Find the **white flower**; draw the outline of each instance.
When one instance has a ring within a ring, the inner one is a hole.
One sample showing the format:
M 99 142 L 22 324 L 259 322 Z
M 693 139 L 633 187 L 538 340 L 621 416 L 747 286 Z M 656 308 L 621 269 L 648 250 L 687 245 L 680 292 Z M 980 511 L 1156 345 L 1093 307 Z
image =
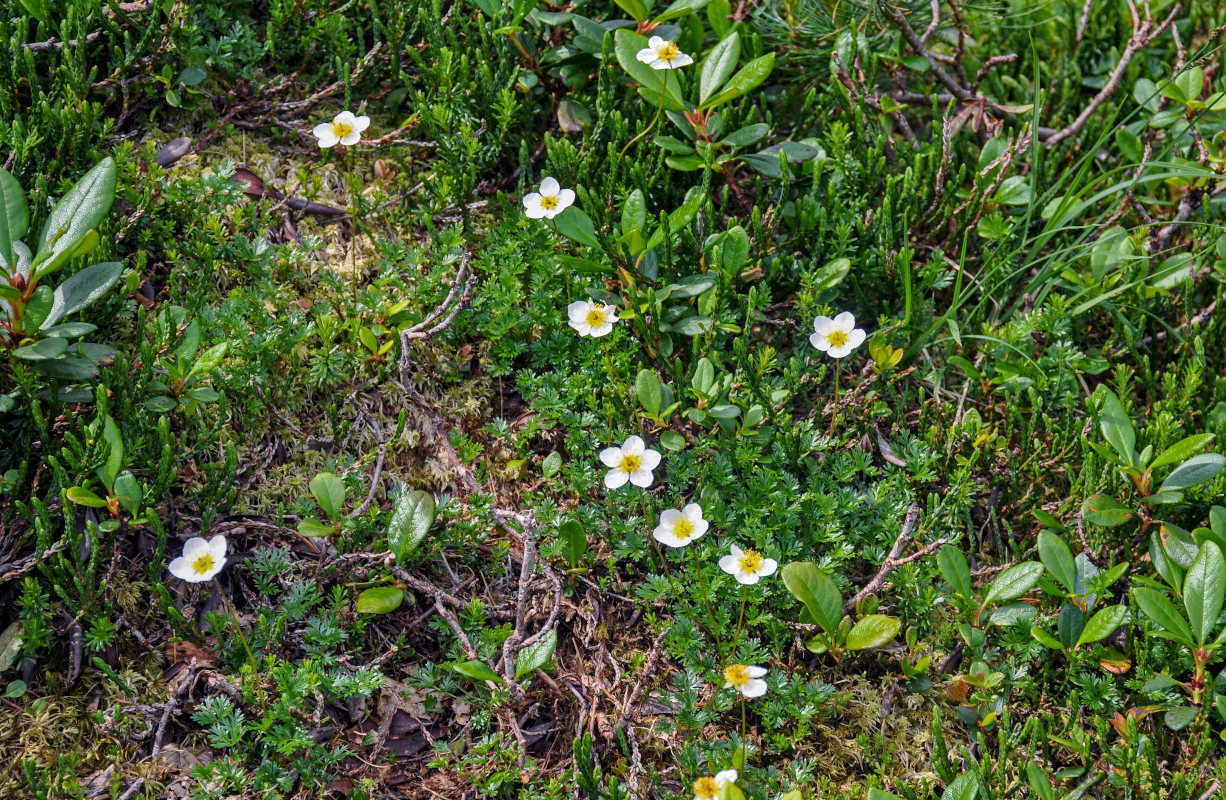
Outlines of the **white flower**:
M 660 522 L 653 532 L 653 537 L 661 543 L 674 548 L 684 547 L 705 534 L 709 527 L 709 523 L 703 519 L 701 507 L 695 503 L 690 503 L 680 510 L 666 510 L 661 513 Z
M 541 218 L 552 219 L 573 204 L 576 196 L 574 191 L 570 189 L 561 189 L 557 180 L 552 177 L 547 177 L 542 180 L 539 192 L 534 192 L 524 196 L 523 201 L 526 215 L 530 218 L 537 219 Z
M 734 576 L 739 584 L 750 585 L 755 584 L 763 577 L 771 575 L 776 571 L 778 564 L 775 560 L 763 557 L 759 552 L 751 549 L 743 551 L 735 545 L 731 545 L 731 554 L 723 557 L 719 561 L 720 568 L 727 573 Z
M 602 337 L 612 331 L 613 324 L 620 320 L 616 310 L 613 306 L 593 301 L 574 301 L 567 306 L 568 318 L 568 324 L 582 336 Z
M 637 60 L 646 64 L 657 70 L 677 69 L 694 63 L 693 58 L 680 50 L 673 42 L 658 36 L 652 36 L 649 41 L 648 47 L 639 51 L 636 56 Z
M 810 342 L 817 349 L 826 353 L 833 358 L 841 358 L 846 356 L 863 342 L 866 334 L 862 329 L 855 328 L 855 319 L 851 313 L 844 311 L 832 319 L 825 316 L 817 316 L 814 322 L 815 333 L 810 336 Z
M 356 144 L 360 141 L 362 133 L 368 128 L 370 121 L 369 116 L 355 116 L 351 111 L 342 111 L 330 122 L 321 123 L 313 128 L 313 135 L 317 138 L 319 146 L 326 149 L 339 144 L 349 146 Z
M 767 669 L 762 667 L 738 664 L 729 665 L 724 671 L 725 688 L 734 688 L 746 698 L 757 698 L 765 694 L 767 690 L 767 683 L 761 678 L 767 674 Z
M 693 784 L 694 800 L 717 800 L 724 785 L 730 783 L 735 783 L 738 777 L 738 772 L 734 769 L 720 771 L 715 775 L 700 778 Z
M 656 451 L 646 448 L 643 440 L 638 435 L 632 435 L 626 439 L 621 447 L 610 447 L 600 451 L 600 461 L 610 468 L 604 481 L 607 488 L 614 489 L 621 487 L 628 481 L 638 487 L 649 487 L 653 481 L 652 471 L 659 465 L 662 456 Z
M 169 566 L 169 571 L 173 576 L 185 581 L 193 583 L 208 581 L 221 571 L 226 562 L 226 540 L 224 535 L 218 535 L 209 540 L 198 537 L 191 538 L 185 543 L 182 556 L 172 560 Z

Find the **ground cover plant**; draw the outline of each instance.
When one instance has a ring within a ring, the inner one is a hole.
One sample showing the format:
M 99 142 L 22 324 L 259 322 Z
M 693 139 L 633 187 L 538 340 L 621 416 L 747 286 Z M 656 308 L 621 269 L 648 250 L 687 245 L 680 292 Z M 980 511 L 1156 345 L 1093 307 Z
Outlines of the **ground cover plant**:
M 1226 455 L 1226 226 L 1226 8 L 1213 0 L 845 0 L 573 0 L 352 0 L 18 1 L 0 13 L 0 314 L 0 792 L 20 798 L 684 798 L 729 800 L 1216 797 L 1226 790 Z

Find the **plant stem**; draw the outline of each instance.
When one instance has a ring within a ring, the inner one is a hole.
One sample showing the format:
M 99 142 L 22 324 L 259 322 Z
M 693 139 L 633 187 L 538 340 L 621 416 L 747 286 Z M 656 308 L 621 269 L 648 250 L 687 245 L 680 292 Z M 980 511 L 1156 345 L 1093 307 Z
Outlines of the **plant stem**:
M 258 674 L 259 668 L 246 639 L 244 635 L 236 612 L 228 597 L 216 577 L 214 577 L 213 582 L 225 605 L 230 615 L 237 633 L 249 658 L 254 671 Z
M 606 370 L 611 378 L 615 373 L 614 367 L 609 350 L 607 338 L 600 337 L 604 353 Z M 613 436 L 612 415 L 610 407 L 606 405 L 606 414 L 608 426 L 608 437 L 609 441 L 613 441 Z M 616 385 L 620 396 L 622 391 L 622 387 L 619 380 Z
M 662 84 L 662 88 L 660 102 L 656 113 L 647 128 L 631 139 L 623 148 L 618 157 L 624 156 L 630 146 L 643 137 L 654 128 L 662 113 L 665 98 L 667 91 L 667 75 L 665 75 Z
M 697 553 L 695 548 L 691 547 L 690 550 L 692 557 L 694 571 L 696 572 L 700 588 L 711 624 L 711 632 L 715 640 L 720 663 L 724 663 L 724 658 L 721 639 L 705 584 L 705 580 L 699 563 Z
M 735 658 L 745 615 L 749 586 L 745 585 L 743 589 L 742 601 L 736 631 L 730 652 L 730 657 Z
M 564 283 L 567 301 L 571 301 L 571 290 L 569 278 L 569 270 L 564 262 L 562 265 Z M 550 222 L 559 244 L 561 244 L 561 236 L 555 218 L 550 218 Z
M 828 435 L 829 438 L 833 438 L 838 410 L 838 398 L 839 382 L 841 367 L 841 359 L 836 360 L 836 372 L 834 384 L 834 398 L 831 423 Z
M 644 516 L 644 520 L 648 530 L 648 538 L 651 542 L 660 561 L 666 576 L 671 583 L 671 573 L 668 567 L 666 559 L 651 531 L 651 515 L 648 509 L 647 493 L 644 489 L 640 488 L 640 497 Z

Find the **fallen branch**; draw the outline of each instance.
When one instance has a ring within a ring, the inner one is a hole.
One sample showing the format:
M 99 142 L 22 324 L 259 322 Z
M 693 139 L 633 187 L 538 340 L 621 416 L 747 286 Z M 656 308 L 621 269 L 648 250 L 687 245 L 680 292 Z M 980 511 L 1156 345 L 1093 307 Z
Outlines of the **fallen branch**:
M 908 510 L 900 533 L 885 560 L 871 580 L 844 605 L 844 613 L 852 613 L 864 599 L 880 590 L 891 573 L 900 566 L 915 561 L 928 555 L 947 542 L 948 538 L 942 537 L 930 543 L 915 553 L 900 558 L 902 551 L 910 540 L 920 514 L 919 503 L 913 503 Z

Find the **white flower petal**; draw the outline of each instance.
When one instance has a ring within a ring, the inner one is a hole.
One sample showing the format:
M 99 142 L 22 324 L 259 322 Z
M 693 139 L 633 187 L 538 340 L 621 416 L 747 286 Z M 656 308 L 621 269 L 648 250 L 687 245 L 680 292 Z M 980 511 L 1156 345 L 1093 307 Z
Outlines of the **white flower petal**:
M 560 189 L 560 184 L 554 177 L 545 177 L 540 184 L 540 194 L 546 196 L 558 196 Z
M 821 333 L 815 333 L 810 336 L 810 342 L 813 347 L 820 351 L 826 352 L 829 348 L 829 344 L 825 332 Z
M 355 117 L 353 124 L 354 129 L 359 133 L 365 132 L 370 124 L 370 118 L 364 115 Z
M 334 118 L 333 125 L 348 125 L 353 128 L 356 119 L 355 115 L 351 112 L 346 110 L 337 114 Z
M 833 320 L 823 315 L 818 315 L 814 321 L 814 331 L 817 333 L 824 333 L 831 329 L 833 325 Z
M 622 449 L 626 454 L 643 456 L 645 449 L 645 444 L 642 438 L 637 435 L 631 435 L 623 442 Z
M 608 334 L 612 331 L 613 327 L 612 325 L 606 322 L 598 326 L 592 327 L 589 330 L 588 335 L 598 338 Z
M 620 465 L 622 458 L 622 448 L 614 446 L 603 449 L 600 453 L 599 457 L 602 463 L 611 468 L 615 468 Z
M 763 678 L 768 672 L 767 668 L 759 666 L 747 666 L 746 669 L 748 675 L 752 678 Z
M 195 575 L 191 568 L 189 559 L 184 556 L 180 556 L 172 560 L 169 565 L 169 571 L 173 577 L 186 581 L 193 582 L 196 580 Z
M 667 44 L 668 44 L 668 41 L 657 35 L 655 35 L 650 37 L 648 45 L 653 51 L 657 51 Z
M 660 518 L 661 525 L 666 525 L 671 530 L 682 517 L 682 512 L 675 509 L 667 509 L 661 513 Z
M 651 449 L 644 449 L 640 454 L 642 468 L 649 470 L 654 470 L 661 463 L 661 456 L 659 452 Z
M 653 481 L 653 473 L 649 470 L 641 468 L 630 475 L 629 479 L 632 484 L 638 487 L 645 488 L 650 486 Z
M 571 189 L 567 188 L 558 192 L 557 197 L 557 212 L 560 213 L 573 204 L 576 198 L 575 192 Z
M 839 329 L 845 331 L 849 331 L 855 327 L 855 319 L 853 314 L 847 310 L 838 314 L 833 320 L 834 325 Z
M 735 574 L 735 577 L 738 582 L 743 585 L 753 585 L 759 582 L 759 577 L 755 574 L 741 571 L 738 565 L 738 570 Z
M 848 348 L 854 348 L 862 344 L 866 337 L 865 331 L 861 329 L 852 329 L 848 335 Z
M 340 139 L 340 144 L 347 146 L 351 146 L 357 144 L 361 139 L 361 134 L 354 129 L 350 134 Z
M 758 572 L 758 575 L 764 577 L 774 574 L 778 567 L 778 563 L 776 560 L 768 558 L 763 558 L 762 566 Z
M 826 351 L 829 356 L 833 358 L 838 359 L 845 357 L 850 354 L 852 348 L 846 345 L 839 348 L 831 348 Z
M 726 555 L 719 559 L 718 564 L 721 570 L 731 575 L 738 576 L 739 571 L 738 560 L 738 556 L 734 555 Z
M 674 69 L 690 65 L 694 63 L 693 59 L 690 55 L 682 53 L 673 59 L 672 63 L 670 64 L 670 68 Z
M 224 561 L 227 550 L 227 543 L 224 535 L 219 534 L 215 536 L 208 542 L 209 548 L 215 560 Z
M 590 308 L 590 304 L 585 301 L 575 301 L 567 305 L 567 310 L 568 318 L 573 321 L 585 319 Z
M 734 768 L 717 773 L 714 777 L 716 784 L 722 788 L 726 783 L 732 782 L 734 783 L 738 778 L 738 772 Z
M 751 680 L 742 688 L 741 692 L 745 698 L 755 698 L 763 696 L 767 690 L 767 685 L 765 681 L 758 679 Z
M 604 482 L 607 488 L 611 489 L 615 489 L 619 488 L 625 484 L 630 477 L 623 471 L 614 469 L 608 471 L 605 477 Z
M 653 537 L 659 542 L 673 548 L 681 548 L 686 546 L 690 540 L 683 540 L 679 538 L 670 530 L 666 531 L 658 528 L 653 531 Z

